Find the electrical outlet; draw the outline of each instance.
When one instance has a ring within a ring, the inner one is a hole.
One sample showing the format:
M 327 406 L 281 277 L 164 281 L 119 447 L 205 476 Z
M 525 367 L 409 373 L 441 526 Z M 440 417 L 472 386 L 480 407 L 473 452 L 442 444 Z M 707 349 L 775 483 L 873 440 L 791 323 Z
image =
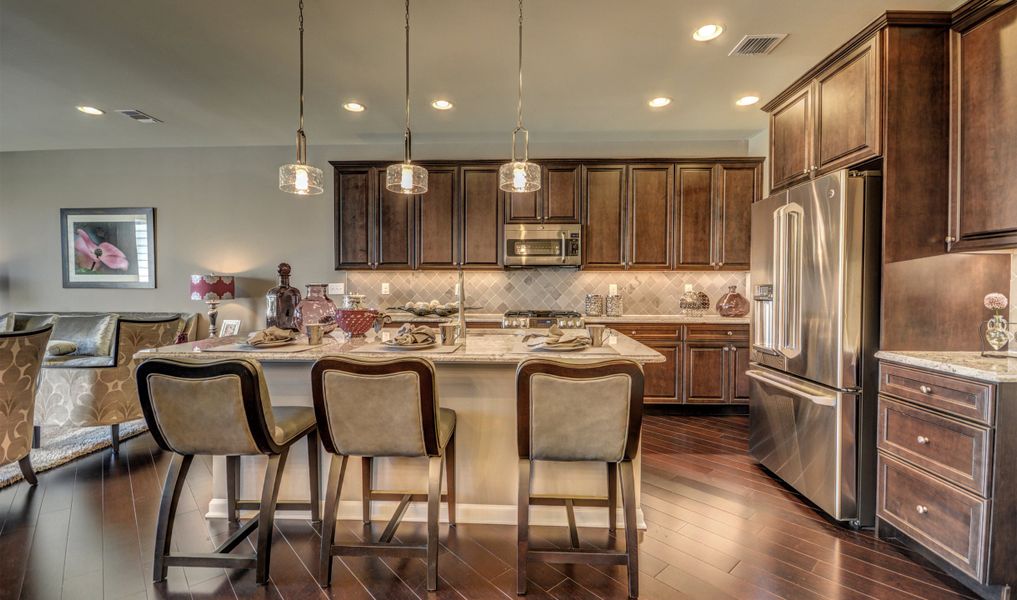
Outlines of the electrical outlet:
M 381 284 L 381 295 L 389 295 L 390 293 L 390 284 L 387 282 L 385 282 Z
M 457 298 L 459 294 L 459 285 L 460 284 L 456 283 L 454 289 L 454 294 Z
M 617 284 L 609 284 L 609 295 L 617 295 L 618 293 L 618 288 Z
M 617 345 L 618 341 L 618 337 L 615 335 L 610 335 L 608 339 L 608 344 L 611 345 Z
M 340 295 L 345 293 L 345 283 L 329 283 L 327 291 L 329 295 Z

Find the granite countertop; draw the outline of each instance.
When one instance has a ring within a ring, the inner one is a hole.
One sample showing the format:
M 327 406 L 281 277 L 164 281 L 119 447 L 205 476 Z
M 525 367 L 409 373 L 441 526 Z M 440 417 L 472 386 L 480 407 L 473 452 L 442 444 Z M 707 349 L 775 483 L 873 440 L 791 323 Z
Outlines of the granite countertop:
M 643 363 L 666 362 L 661 354 L 623 334 L 614 334 L 608 344 L 611 350 L 592 349 L 579 352 L 555 352 L 529 351 L 521 344 L 521 330 L 491 330 L 479 332 L 471 332 L 460 347 L 453 352 L 389 350 L 375 345 L 374 350 L 367 352 L 358 349 L 378 342 L 373 333 L 359 340 L 337 339 L 327 335 L 324 344 L 299 352 L 274 351 L 270 350 L 226 352 L 209 351 L 209 348 L 243 341 L 243 337 L 214 338 L 141 351 L 134 356 L 140 359 L 156 357 L 175 358 L 206 358 L 210 360 L 223 360 L 233 358 L 248 358 L 263 362 L 312 362 L 324 356 L 347 355 L 366 357 L 426 357 L 436 363 L 516 364 L 528 358 L 540 357 L 558 359 L 591 361 L 624 358 Z M 579 333 L 583 330 L 566 330 Z
M 618 317 L 603 316 L 599 317 L 583 316 L 585 322 L 596 324 L 629 323 L 664 323 L 687 324 L 749 324 L 751 320 L 747 317 L 730 318 L 714 314 L 709 314 L 698 317 L 694 317 L 677 314 L 631 314 Z M 387 313 L 397 322 L 437 323 L 457 319 L 456 315 L 445 317 L 430 316 L 420 317 L 411 314 L 398 311 L 391 310 Z M 468 322 L 500 323 L 502 319 L 502 314 L 490 313 L 476 313 L 468 312 L 466 317 Z
M 959 376 L 1000 383 L 1017 382 L 1017 358 L 996 358 L 984 357 L 978 352 L 940 352 L 918 351 L 880 351 L 875 354 L 878 359 Z

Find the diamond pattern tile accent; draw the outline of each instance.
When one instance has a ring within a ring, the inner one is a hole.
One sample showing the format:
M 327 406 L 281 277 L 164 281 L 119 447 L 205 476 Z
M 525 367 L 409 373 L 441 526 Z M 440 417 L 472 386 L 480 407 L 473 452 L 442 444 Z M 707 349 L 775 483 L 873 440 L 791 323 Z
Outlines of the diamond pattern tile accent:
M 496 313 L 517 309 L 583 310 L 585 295 L 591 293 L 608 294 L 610 284 L 616 284 L 624 299 L 625 312 L 629 314 L 673 314 L 678 312 L 678 301 L 687 282 L 706 293 L 713 304 L 732 286 L 746 296 L 747 272 L 597 272 L 556 270 L 541 270 L 513 270 L 501 272 L 466 272 L 467 304 L 482 308 L 479 312 Z M 411 271 L 369 272 L 351 271 L 347 273 L 350 292 L 365 293 L 367 306 L 378 307 L 400 306 L 409 301 L 431 301 L 449 302 L 455 300 L 456 273 Z M 382 282 L 390 283 L 390 296 L 380 296 Z

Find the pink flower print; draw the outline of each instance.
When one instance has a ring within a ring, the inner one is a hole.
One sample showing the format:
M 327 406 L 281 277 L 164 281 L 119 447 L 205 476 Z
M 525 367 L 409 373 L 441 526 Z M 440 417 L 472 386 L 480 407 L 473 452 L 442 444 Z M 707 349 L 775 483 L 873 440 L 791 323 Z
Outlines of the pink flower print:
M 78 265 L 83 268 L 95 271 L 101 264 L 111 269 L 118 270 L 126 270 L 129 266 L 129 262 L 123 252 L 115 246 L 106 242 L 96 245 L 85 231 L 77 228 L 76 233 L 75 247 Z

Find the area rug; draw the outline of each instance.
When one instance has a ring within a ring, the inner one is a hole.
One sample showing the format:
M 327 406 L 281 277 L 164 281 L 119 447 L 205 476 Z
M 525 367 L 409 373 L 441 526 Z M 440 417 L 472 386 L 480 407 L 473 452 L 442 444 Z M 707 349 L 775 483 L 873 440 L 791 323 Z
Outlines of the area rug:
M 36 474 L 67 463 L 77 458 L 111 446 L 109 426 L 66 429 L 62 427 L 44 427 L 42 431 L 42 447 L 31 450 L 31 460 Z M 22 474 L 17 462 L 0 467 L 0 489 L 22 480 Z M 120 436 L 121 442 L 149 430 L 143 419 L 120 424 Z

